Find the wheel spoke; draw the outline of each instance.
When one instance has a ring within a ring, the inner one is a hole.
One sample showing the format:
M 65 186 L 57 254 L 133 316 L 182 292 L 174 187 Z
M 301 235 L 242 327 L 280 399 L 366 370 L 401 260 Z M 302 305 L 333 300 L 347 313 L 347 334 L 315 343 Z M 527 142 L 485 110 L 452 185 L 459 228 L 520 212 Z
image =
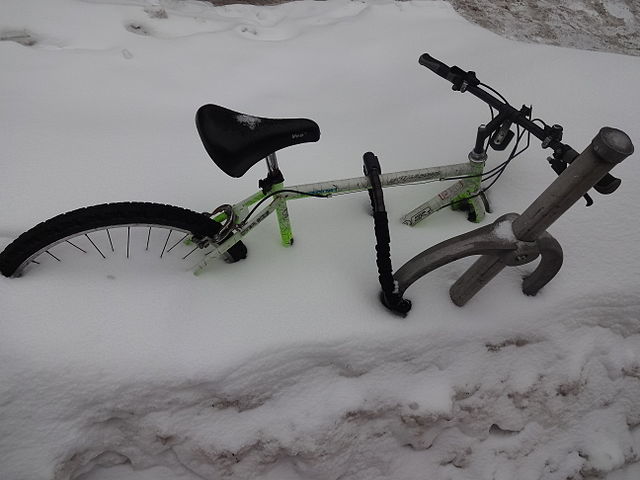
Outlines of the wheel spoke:
M 196 247 L 188 253 L 184 256 L 183 255 L 182 260 L 186 259 L 189 256 L 197 250 L 200 248 L 198 247 Z
M 102 257 L 104 259 L 106 259 L 106 257 L 96 245 L 93 241 L 88 235 L 88 234 L 83 235 L 86 237 L 98 252 Z
M 174 230 L 170 230 L 165 242 L 164 246 L 161 253 L 160 258 L 162 258 L 164 254 L 170 237 L 173 231 Z
M 127 241 L 126 256 L 127 260 L 129 258 L 130 246 L 130 233 L 131 227 L 128 226 L 127 229 Z
M 183 242 L 189 235 L 189 233 L 187 233 L 171 247 L 167 250 L 167 253 L 172 251 L 176 246 Z
M 149 227 L 147 239 L 146 245 L 146 249 L 144 250 L 148 251 L 149 249 L 149 244 L 150 240 L 151 230 L 152 227 Z
M 71 242 L 72 241 L 67 240 L 66 243 L 68 243 L 77 249 L 81 251 L 86 254 L 87 252 L 87 251 L 78 246 Z
M 116 252 L 115 251 L 112 239 L 110 234 L 109 229 L 106 229 L 106 231 L 110 245 L 112 252 Z
M 52 257 L 59 262 L 61 262 L 60 258 L 59 258 L 51 253 L 51 252 L 47 250 L 45 253 L 46 253 Z

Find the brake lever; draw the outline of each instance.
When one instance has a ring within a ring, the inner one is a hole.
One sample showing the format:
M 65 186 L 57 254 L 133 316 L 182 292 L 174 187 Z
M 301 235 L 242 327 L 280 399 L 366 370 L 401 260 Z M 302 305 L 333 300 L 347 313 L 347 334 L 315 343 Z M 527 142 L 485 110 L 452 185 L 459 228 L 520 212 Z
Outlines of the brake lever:
M 456 66 L 452 66 L 449 71 L 447 78 L 452 82 L 452 90 L 456 91 L 460 91 L 462 93 L 466 92 L 467 88 L 470 86 L 477 86 L 480 84 L 480 80 L 476 77 L 476 73 L 473 71 L 465 71 L 460 68 Z

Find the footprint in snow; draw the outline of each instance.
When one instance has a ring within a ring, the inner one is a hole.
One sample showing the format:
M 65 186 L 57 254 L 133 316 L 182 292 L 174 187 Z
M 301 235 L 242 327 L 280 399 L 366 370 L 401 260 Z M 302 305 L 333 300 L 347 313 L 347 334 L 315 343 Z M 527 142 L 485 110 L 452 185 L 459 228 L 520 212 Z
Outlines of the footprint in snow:
M 298 35 L 299 31 L 295 29 L 285 27 L 273 28 L 267 28 L 250 25 L 240 25 L 233 30 L 242 37 L 254 40 L 269 41 L 278 41 L 287 40 Z
M 145 36 L 152 36 L 152 30 L 148 27 L 138 22 L 129 22 L 125 24 L 125 29 L 130 32 L 138 35 Z
M 20 44 L 24 46 L 33 46 L 40 42 L 39 37 L 25 29 L 20 30 L 6 30 L 0 31 L 0 41 L 11 41 Z

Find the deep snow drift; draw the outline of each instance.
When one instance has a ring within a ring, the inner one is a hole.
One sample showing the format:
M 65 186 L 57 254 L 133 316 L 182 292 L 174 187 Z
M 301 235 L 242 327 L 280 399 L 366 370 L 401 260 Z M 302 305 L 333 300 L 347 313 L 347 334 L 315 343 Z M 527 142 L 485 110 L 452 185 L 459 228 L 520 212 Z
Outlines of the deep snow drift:
M 565 263 L 559 275 L 534 299 L 521 295 L 521 280 L 535 265 L 507 269 L 462 309 L 450 304 L 447 289 L 473 260 L 457 262 L 427 275 L 407 292 L 415 306 L 406 320 L 391 316 L 378 304 L 372 225 L 366 194 L 290 203 L 296 245 L 290 249 L 280 247 L 274 220 L 264 223 L 246 240 L 250 258 L 237 264 L 216 264 L 197 279 L 187 271 L 146 265 L 139 256 L 78 267 L 34 268 L 20 279 L 0 279 L 0 478 L 9 480 L 272 479 L 381 479 L 494 480 L 638 479 L 640 451 L 640 320 L 637 207 L 640 196 L 633 182 L 640 174 L 636 153 L 613 171 L 624 183 L 612 197 L 594 196 L 596 204 L 587 210 L 580 201 L 550 229 L 565 249 Z M 294 2 L 272 7 L 234 6 L 216 7 L 192 1 L 4 0 L 0 6 L 1 109 L 0 249 L 37 222 L 79 206 L 126 199 L 172 203 L 203 212 L 253 193 L 263 170 L 258 165 L 241 179 L 229 179 L 210 162 L 197 137 L 192 117 L 200 104 L 215 103 L 263 117 L 313 117 L 322 129 L 321 142 L 282 150 L 279 161 L 289 184 L 360 175 L 362 154 L 369 149 L 380 157 L 385 172 L 464 161 L 488 109 L 476 99 L 451 91 L 448 84 L 416 63 L 422 52 L 471 70 L 517 105 L 533 103 L 534 115 L 565 126 L 565 140 L 580 151 L 604 124 L 625 129 L 637 143 L 640 58 L 510 42 L 463 20 L 447 3 L 436 1 Z M 474 228 L 460 213 L 444 210 L 413 229 L 400 224 L 399 217 L 442 188 L 432 184 L 385 191 L 396 267 L 428 246 Z M 521 212 L 555 177 L 536 141 L 489 192 L 494 209 L 485 224 L 508 212 Z M 493 154 L 489 169 L 505 157 Z

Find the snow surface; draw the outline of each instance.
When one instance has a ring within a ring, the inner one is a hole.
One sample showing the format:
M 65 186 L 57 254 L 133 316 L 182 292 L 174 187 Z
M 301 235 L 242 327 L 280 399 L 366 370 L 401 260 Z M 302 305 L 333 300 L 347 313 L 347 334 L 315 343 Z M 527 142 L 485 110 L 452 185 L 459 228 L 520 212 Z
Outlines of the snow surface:
M 372 228 L 366 194 L 290 203 L 296 245 L 282 249 L 273 220 L 264 223 L 246 240 L 250 258 L 237 264 L 216 264 L 197 279 L 187 271 L 148 266 L 139 259 L 33 270 L 20 279 L 0 279 L 0 476 L 3 480 L 326 479 L 546 480 L 589 479 L 627 480 L 640 478 L 640 316 L 637 207 L 640 195 L 633 182 L 640 175 L 637 154 L 613 170 L 624 181 L 619 191 L 585 210 L 581 201 L 549 229 L 565 247 L 565 263 L 559 275 L 535 298 L 522 296 L 520 282 L 536 265 L 506 269 L 462 309 L 449 302 L 448 288 L 473 261 L 469 258 L 434 271 L 407 291 L 415 306 L 406 320 L 392 316 L 378 304 Z M 565 140 L 581 150 L 603 125 L 617 126 L 637 140 L 640 58 L 508 41 L 467 22 L 441 1 L 294 2 L 268 8 L 243 5 L 219 7 L 192 1 L 4 0 L 0 6 L 1 111 L 0 248 L 39 221 L 79 206 L 122 200 L 167 202 L 204 212 L 253 192 L 263 167 L 257 166 L 241 179 L 229 179 L 212 165 L 198 139 L 193 120 L 197 107 L 211 102 L 264 117 L 310 117 L 322 127 L 321 142 L 284 149 L 278 157 L 289 184 L 360 175 L 362 154 L 370 149 L 379 156 L 384 172 L 465 161 L 479 123 L 487 120 L 487 108 L 469 95 L 461 95 L 416 62 L 422 52 L 472 70 L 516 104 L 534 103 L 534 115 L 565 126 Z M 385 191 L 396 268 L 425 248 L 475 227 L 457 212 L 441 211 L 413 229 L 400 224 L 399 217 L 439 190 L 434 184 Z M 494 209 L 485 224 L 508 212 L 521 212 L 555 177 L 536 141 L 489 192 Z M 503 160 L 494 154 L 488 167 Z

